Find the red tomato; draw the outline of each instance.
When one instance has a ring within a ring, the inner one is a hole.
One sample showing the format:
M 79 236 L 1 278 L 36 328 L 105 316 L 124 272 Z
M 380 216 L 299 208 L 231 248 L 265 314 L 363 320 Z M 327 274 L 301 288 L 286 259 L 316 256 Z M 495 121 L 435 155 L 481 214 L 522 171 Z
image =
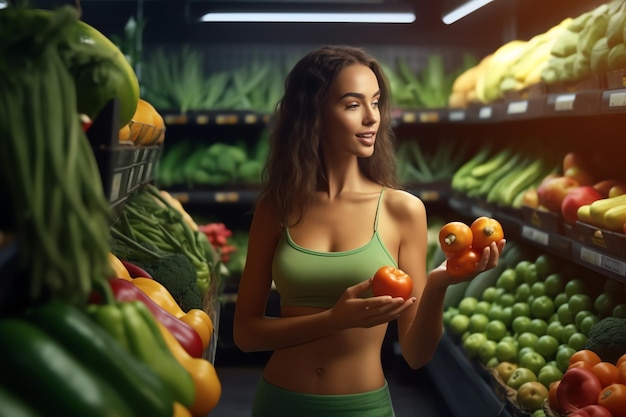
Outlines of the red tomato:
M 598 396 L 602 390 L 601 383 L 591 370 L 584 368 L 571 368 L 565 372 L 557 389 L 557 399 L 559 404 L 559 408 L 566 413 L 575 411 L 580 408 L 597 403 Z
M 612 363 L 603 361 L 592 366 L 591 370 L 596 376 L 600 381 L 603 388 L 614 383 L 618 382 L 619 371 L 616 365 Z
M 594 351 L 587 349 L 580 349 L 570 356 L 569 363 L 570 367 L 574 362 L 582 361 L 586 363 L 589 367 L 589 368 L 603 361 Z
M 479 262 L 481 255 L 473 249 L 469 248 L 462 252 L 453 255 L 446 260 L 446 267 L 447 271 L 451 276 L 460 277 L 469 275 L 475 272 L 477 263 Z
M 473 235 L 472 246 L 475 250 L 480 251 L 491 244 L 493 242 L 497 242 L 504 238 L 504 234 L 502 226 L 497 220 L 482 215 L 473 221 L 470 227 Z
M 548 402 L 550 409 L 559 412 L 561 412 L 560 406 L 558 402 L 557 393 L 558 387 L 560 383 L 560 380 L 557 380 L 549 385 L 549 389 Z
M 622 384 L 611 384 L 603 389 L 599 394 L 596 402 L 610 411 L 613 417 L 626 417 L 626 385 Z
M 470 248 L 473 238 L 472 231 L 468 225 L 459 221 L 454 221 L 445 224 L 439 231 L 439 241 L 441 249 L 448 256 L 464 251 Z
M 401 270 L 392 266 L 383 266 L 377 270 L 373 277 L 372 285 L 372 289 L 374 296 L 389 295 L 393 297 L 401 297 L 406 300 L 411 296 L 413 285 L 412 280 L 408 274 Z

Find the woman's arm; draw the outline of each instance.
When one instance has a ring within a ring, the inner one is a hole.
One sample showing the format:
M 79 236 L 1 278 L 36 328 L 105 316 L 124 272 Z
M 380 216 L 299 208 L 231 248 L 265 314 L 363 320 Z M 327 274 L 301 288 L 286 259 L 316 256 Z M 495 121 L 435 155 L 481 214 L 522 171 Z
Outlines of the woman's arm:
M 475 275 L 487 269 L 495 267 L 498 261 L 499 255 L 504 246 L 504 240 L 485 249 L 476 267 L 475 273 L 466 277 L 451 277 L 446 271 L 445 262 L 426 275 L 427 229 L 427 221 L 425 208 L 422 202 L 416 198 L 406 198 L 400 204 L 396 218 L 401 235 L 398 259 L 400 269 L 408 273 L 412 277 L 414 285 L 413 294 L 418 301 L 406 313 L 401 315 L 398 320 L 399 340 L 403 356 L 411 368 L 416 369 L 423 367 L 432 359 L 443 333 L 443 312 L 445 295 L 448 286 L 455 283 L 472 279 Z
M 301 344 L 327 336 L 346 328 L 355 327 L 371 327 L 395 319 L 410 303 L 404 304 L 402 298 L 374 297 L 367 299 L 362 299 L 357 296 L 371 287 L 371 280 L 367 280 L 347 289 L 333 308 L 314 314 L 295 317 L 267 317 L 265 313 L 272 280 L 271 267 L 275 249 L 282 232 L 275 214 L 265 203 L 259 202 L 255 211 L 250 229 L 247 260 L 240 282 L 234 318 L 234 341 L 242 351 L 256 351 L 273 350 Z

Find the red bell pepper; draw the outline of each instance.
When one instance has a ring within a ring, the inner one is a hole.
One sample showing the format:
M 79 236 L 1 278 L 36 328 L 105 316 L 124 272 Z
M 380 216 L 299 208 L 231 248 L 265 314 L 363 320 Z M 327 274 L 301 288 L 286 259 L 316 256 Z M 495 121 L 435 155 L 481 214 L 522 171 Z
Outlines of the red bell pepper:
M 120 278 L 114 278 L 109 280 L 110 286 L 117 301 L 125 301 L 138 300 L 145 304 L 160 323 L 169 330 L 190 356 L 197 358 L 202 357 L 203 351 L 202 340 L 200 336 L 191 326 L 170 313 L 157 304 L 147 295 L 131 282 Z
M 579 409 L 585 412 L 586 412 L 589 417 L 613 417 L 613 414 L 605 407 L 600 405 L 594 404 L 583 407 L 583 408 Z
M 589 405 L 597 404 L 598 395 L 602 390 L 602 385 L 597 377 L 590 370 L 583 368 L 570 368 L 564 374 L 557 389 L 557 399 L 561 410 L 566 413 L 575 411 Z

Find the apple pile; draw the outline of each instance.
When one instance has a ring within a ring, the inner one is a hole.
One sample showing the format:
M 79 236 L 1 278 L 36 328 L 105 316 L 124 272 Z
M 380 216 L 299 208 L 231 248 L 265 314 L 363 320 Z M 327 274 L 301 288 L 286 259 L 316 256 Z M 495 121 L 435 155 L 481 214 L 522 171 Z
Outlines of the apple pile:
M 523 205 L 560 214 L 566 223 L 573 224 L 578 220 L 582 220 L 579 216 L 579 209 L 583 206 L 588 206 L 598 200 L 614 197 L 626 193 L 626 182 L 615 179 L 608 179 L 598 180 L 590 167 L 590 163 L 581 155 L 575 152 L 569 152 L 564 157 L 562 163 L 562 174 L 553 173 L 545 177 L 535 189 L 529 189 L 524 196 Z
M 524 259 L 503 269 L 494 284 L 485 288 L 480 297 L 464 296 L 456 306 L 448 307 L 444 314 L 444 323 L 447 331 L 458 338 L 465 354 L 493 371 L 502 384 L 516 392 L 515 398 L 518 408 L 531 412 L 539 410 L 548 399 L 550 386 L 561 379 L 570 367 L 570 360 L 575 353 L 585 348 L 592 327 L 604 317 L 626 317 L 626 284 L 590 272 L 580 275 L 580 270 L 558 262 L 551 255 L 541 254 L 533 260 Z

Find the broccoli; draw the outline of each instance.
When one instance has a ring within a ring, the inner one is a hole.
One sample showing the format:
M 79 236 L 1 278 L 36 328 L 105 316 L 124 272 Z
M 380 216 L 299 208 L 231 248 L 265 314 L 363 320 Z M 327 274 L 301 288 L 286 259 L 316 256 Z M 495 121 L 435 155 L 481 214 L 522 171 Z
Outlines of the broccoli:
M 197 284 L 197 274 L 194 266 L 188 257 L 181 253 L 166 254 L 162 258 L 151 261 L 136 262 L 136 264 L 146 270 L 153 278 L 164 286 L 170 293 L 181 309 L 186 312 L 192 309 L 203 309 L 203 303 L 200 289 Z
M 605 317 L 593 325 L 589 333 L 585 348 L 593 351 L 598 354 L 603 361 L 615 363 L 620 356 L 626 353 L 626 318 L 610 317 Z

